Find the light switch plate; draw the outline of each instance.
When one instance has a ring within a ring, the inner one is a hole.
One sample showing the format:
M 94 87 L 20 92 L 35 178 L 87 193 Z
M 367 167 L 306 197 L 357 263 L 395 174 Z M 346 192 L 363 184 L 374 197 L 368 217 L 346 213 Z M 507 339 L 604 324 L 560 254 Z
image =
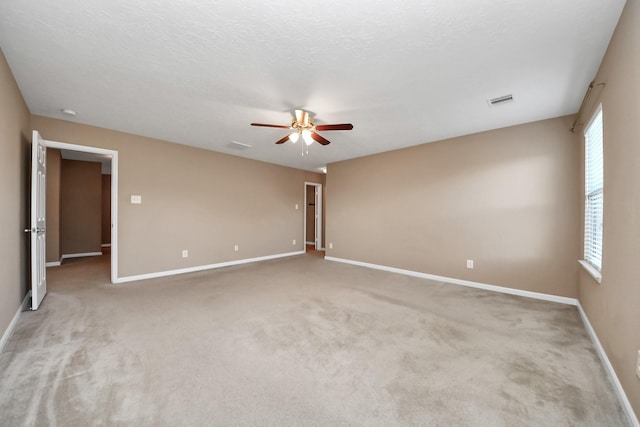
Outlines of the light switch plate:
M 141 195 L 131 195 L 131 204 L 141 204 Z

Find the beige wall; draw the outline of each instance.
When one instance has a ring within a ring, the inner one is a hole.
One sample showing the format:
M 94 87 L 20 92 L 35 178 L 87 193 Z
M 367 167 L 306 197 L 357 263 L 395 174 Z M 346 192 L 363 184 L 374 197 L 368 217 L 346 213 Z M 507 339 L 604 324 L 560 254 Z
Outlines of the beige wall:
M 46 186 L 47 190 L 46 195 L 46 262 L 59 262 L 61 257 L 60 248 L 60 214 L 61 170 L 61 155 L 60 150 L 49 148 L 47 151 L 47 158 L 46 169 L 47 173 Z
M 32 115 L 32 127 L 39 130 L 44 139 L 116 150 L 119 154 L 118 261 L 120 277 L 143 274 L 304 250 L 303 219 L 304 181 L 320 182 L 321 176 L 317 174 L 105 129 Z M 130 203 L 130 195 L 142 195 L 142 204 L 136 205 Z M 181 258 L 182 249 L 189 250 L 189 258 Z M 234 252 L 234 244 L 239 244 L 240 252 Z M 298 242 L 292 246 L 293 238 Z
M 579 145 L 569 130 L 571 117 L 559 118 L 477 134 L 328 165 L 327 185 L 327 255 L 465 280 L 569 297 L 577 297 L 577 265 L 579 234 Z M 466 269 L 466 259 L 475 260 L 475 269 Z
M 579 299 L 598 336 L 637 415 L 640 419 L 640 380 L 635 374 L 637 353 L 640 348 L 640 237 L 640 1 L 628 1 L 595 81 L 606 82 L 606 87 L 594 89 L 589 105 L 582 117 L 583 121 L 589 120 L 598 104 L 602 102 L 604 133 L 604 212 L 602 282 L 598 284 L 584 271 L 580 269 L 579 284 Z M 578 128 L 576 134 L 582 144 L 582 130 Z M 581 188 L 581 198 L 585 191 Z
M 30 131 L 29 124 L 30 114 L 3 54 L 0 50 L 0 202 L 0 337 L 4 334 L 27 292 L 28 276 L 28 234 L 23 232 L 28 225 L 28 200 Z
M 63 159 L 61 173 L 60 212 L 60 251 L 64 255 L 101 252 L 102 219 L 102 186 L 101 163 L 82 161 Z
M 101 231 L 101 244 L 111 244 L 111 175 L 102 174 L 101 209 L 102 224 Z

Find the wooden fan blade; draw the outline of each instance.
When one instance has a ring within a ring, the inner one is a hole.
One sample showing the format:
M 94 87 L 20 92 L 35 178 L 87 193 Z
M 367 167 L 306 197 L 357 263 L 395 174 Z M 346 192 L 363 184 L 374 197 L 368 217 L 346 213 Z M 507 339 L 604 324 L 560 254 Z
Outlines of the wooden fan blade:
M 350 124 L 327 124 L 325 125 L 317 125 L 315 126 L 316 130 L 320 131 L 339 130 L 352 130 L 354 125 Z
M 258 126 L 265 127 L 280 128 L 289 129 L 290 127 L 291 126 L 285 125 L 279 125 L 269 124 L 255 123 L 251 123 L 251 126 Z
M 330 144 L 330 141 L 329 141 L 320 135 L 314 132 L 311 132 L 311 136 L 314 140 L 323 145 L 327 145 Z
M 289 135 L 286 135 L 286 136 L 276 142 L 275 144 L 282 144 L 288 140 L 289 140 Z

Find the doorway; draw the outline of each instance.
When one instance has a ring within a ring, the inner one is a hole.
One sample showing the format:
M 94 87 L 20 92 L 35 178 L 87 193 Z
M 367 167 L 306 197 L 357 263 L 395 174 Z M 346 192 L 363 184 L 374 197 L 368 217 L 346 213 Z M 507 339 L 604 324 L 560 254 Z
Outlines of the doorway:
M 103 252 L 110 252 L 110 273 L 111 283 L 117 283 L 117 256 L 118 252 L 117 235 L 117 222 L 118 178 L 118 151 L 85 146 L 77 145 L 45 140 L 46 148 L 55 148 L 65 153 L 64 158 L 83 161 L 101 162 L 104 174 L 106 167 L 110 173 L 102 176 L 110 176 L 109 182 L 110 192 L 110 237 L 109 246 L 102 248 Z
M 323 249 L 322 228 L 322 184 L 317 183 L 305 182 L 305 199 L 304 226 L 305 246 L 308 250 L 314 250 L 319 251 Z

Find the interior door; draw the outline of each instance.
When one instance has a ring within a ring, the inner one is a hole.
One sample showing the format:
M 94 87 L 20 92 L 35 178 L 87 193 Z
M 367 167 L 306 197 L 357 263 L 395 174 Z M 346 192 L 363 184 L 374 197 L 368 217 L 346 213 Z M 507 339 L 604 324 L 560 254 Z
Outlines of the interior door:
M 323 246 L 322 237 L 322 185 L 320 184 L 314 187 L 315 189 L 315 240 L 316 250 L 322 250 L 322 244 Z
M 45 234 L 46 226 L 46 151 L 46 146 L 44 141 L 41 137 L 38 132 L 34 130 L 32 140 L 31 185 L 31 218 L 30 222 L 31 248 L 31 292 L 32 310 L 38 309 L 46 293 L 46 270 L 45 266 L 46 256 Z

